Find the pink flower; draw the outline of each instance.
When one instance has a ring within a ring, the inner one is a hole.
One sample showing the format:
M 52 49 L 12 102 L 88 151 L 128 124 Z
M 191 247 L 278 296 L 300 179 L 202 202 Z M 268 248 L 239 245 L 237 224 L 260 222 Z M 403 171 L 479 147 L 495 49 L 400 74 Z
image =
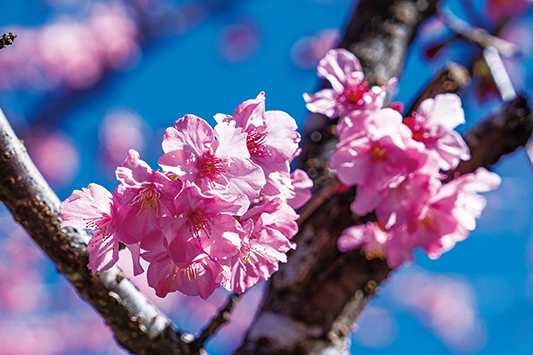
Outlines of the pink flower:
M 94 273 L 98 271 L 103 271 L 112 267 L 118 259 L 119 241 L 115 233 L 117 229 L 114 221 L 115 209 L 114 202 L 112 194 L 103 187 L 92 182 L 87 189 L 83 187 L 82 191 L 76 190 L 64 201 L 60 205 L 60 213 L 63 220 L 60 227 L 71 226 L 80 229 L 89 229 L 92 235 L 87 247 L 89 254 L 89 262 L 88 266 Z
M 247 100 L 237 107 L 232 116 L 220 114 L 216 114 L 215 118 L 219 124 L 215 129 L 222 124 L 229 124 L 233 123 L 237 128 L 241 128 L 246 135 L 246 144 L 252 161 L 260 166 L 267 177 L 271 172 L 278 171 L 284 171 L 289 172 L 289 163 L 295 155 L 300 141 L 300 137 L 295 120 L 285 112 L 279 111 L 265 111 L 265 97 L 263 91 L 253 100 Z
M 239 207 L 216 196 L 204 195 L 196 185 L 185 181 L 183 189 L 176 197 L 174 203 L 177 217 L 161 217 L 161 227 L 169 247 L 169 252 L 173 260 L 181 267 L 190 263 L 201 253 L 205 253 L 220 260 L 227 259 L 236 254 L 241 246 L 245 234 L 240 224 L 233 215 Z
M 129 150 L 127 160 L 115 170 L 117 178 L 121 183 L 117 188 L 115 192 L 116 198 L 122 206 L 120 223 L 125 231 L 127 231 L 131 238 L 126 242 L 131 243 L 141 242 L 142 238 L 155 230 L 160 229 L 159 224 L 159 218 L 165 216 L 172 216 L 175 214 L 174 201 L 175 196 L 179 193 L 182 187 L 181 181 L 172 180 L 160 172 L 154 171 L 145 162 L 140 159 L 139 153 L 134 150 Z
M 290 206 L 295 209 L 297 209 L 301 207 L 310 200 L 312 196 L 311 189 L 313 186 L 313 182 L 303 170 L 296 169 L 290 174 L 283 172 L 274 172 L 269 175 L 266 184 L 261 192 L 261 196 L 271 198 L 277 197 L 286 202 Z
M 304 94 L 304 98 L 307 103 L 307 108 L 312 112 L 321 113 L 331 118 L 343 116 L 352 111 L 361 111 L 368 110 L 373 111 L 381 108 L 387 91 L 396 84 L 397 78 L 391 79 L 388 84 L 384 87 L 375 86 L 369 90 L 367 81 L 364 78 L 364 74 L 358 59 L 350 52 L 344 49 L 331 49 L 320 62 L 318 66 L 318 76 L 326 79 L 331 83 L 332 89 L 323 89 L 314 94 Z
M 428 207 L 430 199 L 442 185 L 436 174 L 437 170 L 432 174 L 415 173 L 408 176 L 398 187 L 384 190 L 376 199 L 373 205 L 376 210 L 377 220 L 384 224 L 387 229 L 400 225 L 406 224 L 409 218 L 418 218 L 425 213 Z M 352 210 L 359 210 L 358 202 L 362 200 L 356 198 L 352 206 Z
M 372 222 L 367 222 L 366 224 L 358 225 L 347 228 L 343 231 L 337 242 L 338 248 L 342 253 L 354 249 L 361 248 L 365 255 L 368 259 L 379 258 L 384 259 L 386 256 L 387 246 L 386 244 L 389 238 L 389 233 L 377 224 Z
M 229 270 L 221 265 L 211 257 L 204 253 L 199 252 L 190 262 L 184 264 L 174 262 L 167 250 L 164 246 L 165 242 L 163 236 L 158 239 L 157 235 L 153 234 L 155 238 L 151 244 L 153 249 L 143 254 L 143 258 L 150 262 L 147 273 L 148 285 L 155 289 L 157 296 L 164 297 L 171 292 L 179 291 L 190 296 L 198 296 L 207 299 L 222 282 L 229 278 Z
M 312 194 L 311 190 L 314 184 L 307 174 L 307 173 L 300 169 L 294 169 L 290 176 L 292 184 L 293 190 L 292 188 L 293 193 L 290 199 L 287 200 L 288 205 L 295 209 L 299 208 L 306 204 L 311 198 Z
M 455 169 L 460 161 L 470 159 L 469 149 L 460 134 L 453 130 L 455 127 L 465 122 L 464 118 L 464 114 L 459 96 L 452 94 L 441 94 L 432 99 L 427 99 L 422 102 L 412 116 L 404 119 L 404 123 L 411 128 L 413 135 L 413 139 L 424 143 L 428 149 L 436 153 L 436 155 L 443 170 Z
M 207 254 L 200 254 L 186 267 L 181 269 L 183 281 L 179 290 L 183 293 L 190 296 L 195 296 L 199 295 L 202 299 L 206 299 L 219 287 L 220 283 L 229 277 L 229 273 L 227 269 L 223 267 L 220 263 Z
M 475 219 L 479 217 L 486 204 L 486 199 L 482 196 L 478 195 L 479 192 L 484 192 L 496 189 L 501 184 L 501 178 L 496 174 L 488 171 L 484 168 L 480 167 L 473 173 L 463 175 L 455 179 L 444 185 L 437 194 L 434 199 L 438 199 L 441 204 L 444 200 L 449 206 L 453 201 L 453 206 L 449 207 L 453 216 L 457 222 L 455 230 L 434 243 L 427 246 L 427 250 L 430 257 L 437 258 L 443 253 L 451 249 L 457 241 L 461 241 L 467 238 L 470 231 L 475 229 L 476 224 Z
M 242 217 L 242 225 L 247 232 L 239 252 L 228 261 L 231 269 L 231 279 L 224 285 L 228 290 L 239 293 L 258 283 L 265 281 L 279 268 L 279 262 L 287 262 L 286 252 L 293 247 L 289 240 L 296 233 L 291 226 L 298 217 L 292 209 L 278 199 L 264 201 L 253 208 Z
M 336 169 L 339 180 L 345 185 L 349 186 L 358 185 L 358 195 L 362 189 L 365 194 L 364 202 L 359 196 L 358 209 L 353 213 L 365 214 L 371 211 L 374 206 L 374 197 L 384 189 L 397 187 L 407 176 L 425 162 L 426 158 L 422 145 L 411 138 L 412 134 L 408 128 L 401 123 L 402 117 L 397 111 L 390 109 L 381 109 L 373 114 L 368 126 L 366 135 L 356 135 L 345 139 L 337 144 L 338 150 L 333 153 L 330 162 L 331 168 Z
M 236 213 L 240 215 L 246 211 L 250 202 L 258 196 L 261 189 L 265 184 L 265 177 L 262 169 L 250 160 L 250 156 L 246 143 L 246 134 L 232 125 L 227 124 L 219 125 L 214 130 L 203 120 L 193 115 L 187 115 L 175 122 L 175 127 L 168 128 L 165 133 L 162 146 L 165 153 L 159 160 L 159 164 L 167 171 L 177 175 L 180 179 L 197 183 L 205 193 L 218 194 L 238 205 L 241 209 Z
M 475 229 L 475 219 L 478 218 L 486 204 L 486 199 L 476 193 L 492 190 L 499 186 L 501 179 L 497 174 L 489 172 L 485 168 L 480 168 L 474 173 L 466 174 L 443 185 L 437 193 L 430 199 L 428 208 L 425 215 L 409 219 L 407 227 L 400 231 L 401 237 L 411 248 L 420 247 L 432 258 L 437 258 L 443 253 L 451 249 L 457 241 L 461 241 L 467 238 L 470 230 Z M 389 250 L 394 247 L 389 246 Z

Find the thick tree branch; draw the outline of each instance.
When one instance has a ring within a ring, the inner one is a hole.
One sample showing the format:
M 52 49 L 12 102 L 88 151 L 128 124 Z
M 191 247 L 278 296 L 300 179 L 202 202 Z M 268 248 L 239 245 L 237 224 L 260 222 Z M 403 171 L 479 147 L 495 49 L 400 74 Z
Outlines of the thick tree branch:
M 243 354 L 317 354 L 327 350 L 333 353 L 342 353 L 344 339 L 349 330 L 349 326 L 377 285 L 386 278 L 390 270 L 385 262 L 380 260 L 367 260 L 356 251 L 342 254 L 337 249 L 337 238 L 346 227 L 364 221 L 361 217 L 355 216 L 348 210 L 356 189 L 347 190 L 343 186 L 335 187 L 335 180 L 328 167 L 329 158 L 337 141 L 335 135 L 335 121 L 317 114 L 308 116 L 302 142 L 302 153 L 295 165 L 307 171 L 315 183 L 314 193 L 315 197 L 301 212 L 306 219 L 300 224 L 300 231 L 295 238 L 299 248 L 289 255 L 289 261 L 274 275 L 261 312 L 238 353 Z M 420 24 L 436 11 L 437 0 L 425 1 L 361 0 L 358 4 L 340 46 L 355 52 L 360 60 L 370 85 L 386 83 L 391 77 L 399 75 L 408 46 L 413 39 Z
M 0 110 L 0 199 L 11 211 L 16 221 L 22 225 L 37 244 L 77 289 L 80 295 L 88 301 L 104 318 L 115 334 L 117 341 L 130 352 L 138 354 L 189 354 L 189 347 L 180 341 L 180 333 L 162 313 L 146 299 L 122 273 L 118 267 L 95 275 L 87 268 L 88 254 L 86 247 L 88 236 L 84 233 L 71 228 L 60 228 L 60 219 L 58 211 L 60 202 L 29 157 L 23 144 L 17 137 Z
M 339 185 L 328 167 L 329 158 L 335 147 L 336 141 L 334 126 L 335 121 L 313 113 L 308 119 L 302 144 L 303 151 L 296 166 L 305 169 L 315 181 L 315 196 L 302 211 L 304 219 L 300 224 L 300 232 L 295 238 L 299 248 L 290 254 L 288 264 L 280 266 L 280 271 L 274 275 L 263 307 L 238 354 L 343 354 L 347 352 L 346 339 L 353 323 L 366 302 L 390 271 L 385 261 L 376 259 L 367 261 L 357 250 L 342 254 L 337 249 L 337 239 L 343 230 L 349 226 L 366 222 L 374 216 L 359 217 L 352 214 L 349 208 L 356 189 L 347 189 Z M 417 12 L 416 6 L 418 2 L 399 1 L 395 3 L 382 1 L 370 2 L 360 1 L 341 46 L 354 51 L 361 61 L 370 83 L 383 84 L 391 77 L 399 74 L 407 48 L 422 20 L 432 12 Z M 522 110 L 508 108 L 500 113 L 506 118 L 489 117 L 488 122 L 507 122 L 499 125 L 485 123 L 480 126 L 487 135 L 499 135 L 501 130 L 510 135 L 530 137 L 532 119 L 527 108 L 520 106 Z M 455 92 L 470 81 L 464 70 L 452 66 L 436 78 L 413 105 L 413 109 L 424 99 L 440 93 Z M 507 137 L 509 144 L 491 141 L 490 149 L 484 146 L 485 141 L 478 146 L 467 136 L 467 143 L 471 146 L 474 157 L 483 157 L 485 161 L 495 162 L 503 155 L 525 144 L 526 140 Z M 487 164 L 475 162 L 466 172 Z M 435 1 L 428 8 L 436 10 Z M 371 10 L 373 6 L 377 7 L 373 15 Z

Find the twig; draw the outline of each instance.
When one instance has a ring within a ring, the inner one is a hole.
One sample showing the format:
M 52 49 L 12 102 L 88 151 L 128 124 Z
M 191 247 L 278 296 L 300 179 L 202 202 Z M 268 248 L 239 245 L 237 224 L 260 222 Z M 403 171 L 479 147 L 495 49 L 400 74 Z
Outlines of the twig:
M 7 46 L 13 44 L 14 40 L 17 36 L 14 34 L 10 32 L 5 34 L 1 37 L 0 38 L 0 49 L 2 49 Z
M 104 318 L 113 331 L 118 342 L 129 351 L 136 354 L 190 354 L 189 348 L 180 339 L 180 334 L 167 317 L 146 299 L 124 275 L 117 266 L 105 272 L 94 274 L 87 268 L 88 256 L 86 245 L 89 238 L 84 232 L 69 227 L 61 228 L 58 210 L 60 201 L 30 159 L 23 144 L 17 137 L 2 112 L 0 110 L 0 199 L 12 213 L 17 222 L 23 226 L 35 242 L 48 256 L 57 267 L 77 289 L 81 296 L 87 300 Z
M 483 51 L 483 56 L 491 73 L 493 79 L 503 100 L 508 101 L 514 100 L 517 96 L 509 76 L 507 72 L 497 49 L 492 46 L 488 46 Z
M 203 347 L 204 342 L 212 335 L 214 334 L 219 327 L 226 323 L 230 320 L 230 313 L 233 308 L 237 303 L 242 294 L 234 294 L 229 298 L 227 303 L 224 308 L 222 308 L 216 318 L 214 318 L 207 328 L 202 332 L 200 336 L 191 343 L 194 352 L 198 351 L 199 352 Z
M 483 29 L 475 27 L 456 17 L 450 9 L 446 7 L 442 7 L 438 12 L 439 16 L 447 26 L 455 32 L 458 36 L 478 45 L 482 48 L 493 47 L 503 56 L 508 57 L 514 57 L 518 52 L 518 47 L 513 43 L 504 40 L 495 36 L 493 36 L 487 31 Z

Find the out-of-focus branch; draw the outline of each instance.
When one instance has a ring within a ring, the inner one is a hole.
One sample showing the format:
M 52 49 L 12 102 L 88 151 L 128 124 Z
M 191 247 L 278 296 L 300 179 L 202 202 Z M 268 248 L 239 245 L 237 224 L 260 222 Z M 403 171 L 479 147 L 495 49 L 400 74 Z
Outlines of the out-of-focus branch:
M 10 32 L 6 34 L 5 34 L 1 37 L 0 38 L 0 49 L 2 49 L 7 46 L 12 44 L 14 40 L 17 36 Z
M 489 168 L 499 160 L 504 155 L 511 153 L 521 146 L 525 146 L 533 132 L 533 119 L 531 114 L 531 110 L 525 97 L 519 96 L 515 99 L 505 104 L 501 110 L 493 114 L 479 124 L 464 135 L 464 138 L 470 149 L 472 158 L 467 161 L 462 161 L 455 170 L 447 173 L 450 180 L 456 173 L 463 174 L 475 171 L 479 166 Z
M 480 46 L 481 48 L 494 47 L 502 56 L 509 57 L 514 56 L 518 51 L 517 45 L 492 35 L 487 31 L 483 29 L 475 27 L 462 20 L 455 16 L 449 8 L 444 7 L 438 10 L 439 16 L 451 30 L 455 32 L 457 37 L 465 39 Z
M 84 232 L 70 228 L 61 228 L 58 210 L 60 202 L 29 157 L 23 144 L 17 137 L 0 110 L 0 199 L 11 211 L 16 221 L 22 225 L 40 248 L 44 251 L 57 267 L 77 289 L 80 295 L 88 301 L 104 318 L 113 331 L 118 342 L 130 352 L 138 354 L 190 354 L 189 347 L 180 340 L 180 334 L 174 325 L 154 306 L 148 301 L 122 273 L 117 266 L 105 272 L 92 274 L 87 267 L 88 255 L 86 244 L 88 237 Z
M 455 63 L 450 63 L 446 69 L 437 75 L 421 94 L 412 104 L 405 114 L 408 116 L 417 109 L 420 103 L 427 98 L 434 98 L 437 94 L 448 93 L 456 93 L 460 88 L 464 87 L 470 83 L 470 77 L 467 69 Z

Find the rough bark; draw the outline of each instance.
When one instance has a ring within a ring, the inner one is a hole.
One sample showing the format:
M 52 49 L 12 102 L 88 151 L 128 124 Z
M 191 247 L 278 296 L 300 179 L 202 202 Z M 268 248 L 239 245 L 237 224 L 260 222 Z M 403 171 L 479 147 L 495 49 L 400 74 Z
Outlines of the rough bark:
M 330 352 L 335 354 L 345 352 L 345 337 L 349 332 L 355 318 L 376 288 L 387 276 L 390 270 L 384 260 L 367 260 L 356 251 L 341 254 L 338 250 L 336 243 L 338 237 L 345 228 L 351 225 L 360 223 L 365 219 L 351 214 L 349 206 L 354 196 L 355 188 L 345 192 L 333 176 L 328 167 L 329 158 L 337 141 L 334 134 L 336 122 L 322 115 L 313 114 L 308 116 L 302 140 L 302 152 L 295 166 L 307 171 L 315 183 L 313 200 L 301 211 L 300 231 L 295 238 L 299 248 L 289 255 L 289 262 L 274 275 L 263 306 L 258 317 L 238 353 L 243 354 L 314 354 Z M 384 85 L 392 76 L 399 76 L 408 47 L 422 22 L 436 12 L 437 1 L 423 1 L 361 0 L 356 7 L 340 46 L 354 52 L 360 60 L 370 85 Z
M 301 211 L 300 231 L 295 238 L 299 249 L 290 253 L 288 264 L 280 266 L 280 271 L 274 275 L 262 308 L 238 354 L 344 354 L 348 352 L 346 339 L 356 318 L 366 302 L 390 271 L 384 260 L 367 260 L 356 251 L 341 254 L 337 249 L 336 242 L 342 231 L 349 226 L 371 220 L 373 215 L 362 217 L 353 215 L 348 209 L 356 190 L 341 187 L 328 167 L 329 158 L 337 141 L 334 134 L 336 121 L 317 114 L 310 114 L 307 120 L 302 141 L 302 153 L 295 166 L 306 170 L 315 182 L 314 198 Z M 370 84 L 384 85 L 392 76 L 398 76 L 408 47 L 422 21 L 435 12 L 437 1 L 429 2 L 427 8 L 417 8 L 421 1 L 360 1 L 340 47 L 348 48 L 358 56 Z M 478 147 L 472 139 L 472 135 L 466 137 L 475 157 L 483 157 L 481 161 L 477 159 L 461 172 L 470 172 L 481 166 L 489 166 L 483 162 L 495 162 L 503 155 L 525 144 L 531 133 L 531 117 L 526 100 L 519 102 L 520 109 L 508 108 L 500 114 L 506 117 L 493 116 L 487 120 L 501 124 L 483 123 L 483 135 L 494 136 L 501 134 L 515 135 L 516 139 L 508 137 L 509 144 L 490 140 L 490 149 L 483 145 L 489 141 L 483 141 Z M 455 92 L 469 81 L 465 71 L 452 66 L 436 78 L 413 104 L 413 109 L 424 99 L 440 93 Z
M 86 246 L 89 237 L 84 233 L 71 228 L 61 228 L 58 210 L 60 201 L 30 159 L 23 144 L 17 137 L 0 110 L 0 199 L 12 213 L 16 221 L 22 225 L 36 243 L 76 288 L 81 296 L 89 302 L 104 318 L 113 331 L 118 342 L 132 353 L 145 354 L 189 354 L 188 349 L 179 339 L 180 335 L 164 314 L 149 302 L 122 273 L 117 266 L 103 273 L 92 274 L 87 267 L 88 257 Z

